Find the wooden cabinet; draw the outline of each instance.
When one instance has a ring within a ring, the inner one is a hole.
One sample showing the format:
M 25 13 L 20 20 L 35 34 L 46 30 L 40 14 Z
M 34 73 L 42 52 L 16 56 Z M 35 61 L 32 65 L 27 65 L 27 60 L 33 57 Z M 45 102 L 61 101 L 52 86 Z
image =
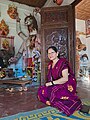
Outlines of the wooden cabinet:
M 42 40 L 41 38 L 42 44 L 42 54 L 41 52 L 42 58 L 41 80 L 41 84 L 43 84 L 46 80 L 47 68 L 48 60 L 49 62 L 47 55 L 47 48 L 52 45 L 55 45 L 59 50 L 61 58 L 62 57 L 64 57 L 68 59 L 71 64 L 71 66 L 73 70 L 74 71 L 75 71 L 74 66 L 75 66 L 74 64 L 75 58 L 74 54 L 75 55 L 74 38 L 74 26 L 76 26 L 72 23 L 74 23 L 74 14 L 73 14 L 74 12 L 72 8 L 72 6 L 65 6 L 61 7 L 43 8 L 41 12 L 41 33 L 42 37 L 41 35 Z

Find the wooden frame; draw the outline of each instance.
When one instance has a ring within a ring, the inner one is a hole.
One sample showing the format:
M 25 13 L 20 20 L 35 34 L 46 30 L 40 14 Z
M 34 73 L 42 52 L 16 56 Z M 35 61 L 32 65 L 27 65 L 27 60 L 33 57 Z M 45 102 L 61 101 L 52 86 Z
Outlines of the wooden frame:
M 90 19 L 89 19 L 85 21 L 86 25 L 86 37 L 90 37 Z
M 46 53 L 47 48 L 51 45 L 54 45 L 60 50 L 63 45 L 63 43 L 66 49 L 65 53 L 67 54 L 63 54 L 62 57 L 64 57 L 64 56 L 68 59 L 71 64 L 71 66 L 74 72 L 75 72 L 75 44 L 74 35 L 75 27 L 74 20 L 75 22 L 74 18 L 75 20 L 74 13 L 74 8 L 73 10 L 71 5 L 69 6 L 54 7 L 50 7 L 44 8 L 41 10 L 41 36 L 42 42 L 41 40 L 42 47 L 41 54 L 42 62 L 41 67 L 42 65 L 41 70 L 41 85 L 42 85 L 46 82 L 47 78 L 47 66 L 49 61 Z M 63 49 L 60 51 L 62 54 L 62 50 L 64 51 Z M 59 37 L 56 36 L 59 34 Z M 70 13 L 72 14 L 69 14 Z

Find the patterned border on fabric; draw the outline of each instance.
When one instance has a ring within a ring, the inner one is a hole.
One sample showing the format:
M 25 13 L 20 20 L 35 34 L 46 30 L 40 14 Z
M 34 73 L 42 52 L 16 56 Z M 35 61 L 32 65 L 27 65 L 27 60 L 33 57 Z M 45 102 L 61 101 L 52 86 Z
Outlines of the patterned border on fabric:
M 46 108 L 37 109 L 39 110 L 34 110 L 29 112 L 25 112 L 19 113 L 18 114 L 6 117 L 0 118 L 0 120 L 90 120 L 90 112 L 89 110 L 89 114 L 86 114 L 79 111 L 76 111 L 75 113 L 68 117 L 64 114 L 55 108 L 51 107 L 44 107 Z M 82 100 L 83 103 L 89 106 L 90 106 L 90 100 Z

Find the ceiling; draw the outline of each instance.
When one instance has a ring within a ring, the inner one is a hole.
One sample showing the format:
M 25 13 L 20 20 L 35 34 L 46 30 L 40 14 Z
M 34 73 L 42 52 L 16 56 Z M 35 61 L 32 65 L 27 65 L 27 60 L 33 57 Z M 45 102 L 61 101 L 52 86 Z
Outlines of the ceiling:
M 90 0 L 79 0 L 82 1 L 78 4 L 77 5 L 75 8 L 75 15 L 77 19 L 85 20 L 90 19 Z M 9 0 L 15 2 L 16 2 L 30 6 L 35 7 L 39 7 L 40 8 L 45 7 L 58 6 L 57 4 L 52 1 L 54 0 Z M 60 5 L 64 6 L 62 5 L 68 5 L 72 3 L 73 1 L 77 1 L 75 0 L 63 0 L 63 3 Z
M 51 7 L 51 6 L 58 6 L 56 3 L 53 2 L 53 0 L 9 0 L 13 2 L 17 2 L 22 4 L 24 4 L 29 6 L 32 6 L 32 7 L 39 7 L 39 8 L 42 8 L 42 7 Z M 71 4 L 72 2 L 76 0 L 63 0 L 62 4 L 61 5 L 68 5 Z M 59 0 L 60 1 L 60 0 Z M 61 0 L 62 1 L 62 0 Z
M 90 19 L 90 0 L 82 0 L 75 8 L 76 13 L 75 11 L 76 14 L 76 17 L 77 19 L 86 20 Z
M 47 0 L 11 0 L 9 1 L 18 2 L 19 3 L 28 5 L 34 7 L 39 7 L 39 8 L 43 7 Z

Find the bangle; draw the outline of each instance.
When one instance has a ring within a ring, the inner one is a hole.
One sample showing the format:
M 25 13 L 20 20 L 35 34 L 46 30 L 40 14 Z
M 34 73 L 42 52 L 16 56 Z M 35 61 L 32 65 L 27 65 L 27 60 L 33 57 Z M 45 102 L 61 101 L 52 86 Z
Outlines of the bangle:
M 52 85 L 54 85 L 53 81 L 51 81 Z

